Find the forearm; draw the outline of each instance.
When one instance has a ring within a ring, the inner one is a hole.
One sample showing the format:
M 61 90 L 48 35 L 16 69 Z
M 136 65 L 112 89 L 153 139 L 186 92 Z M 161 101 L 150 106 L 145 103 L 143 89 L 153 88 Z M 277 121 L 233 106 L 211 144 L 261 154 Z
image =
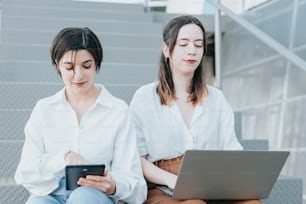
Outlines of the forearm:
M 156 166 L 144 158 L 141 158 L 141 162 L 145 178 L 146 178 L 146 180 L 152 183 L 163 185 L 166 185 L 172 188 L 174 188 L 174 186 L 176 182 L 177 176 Z

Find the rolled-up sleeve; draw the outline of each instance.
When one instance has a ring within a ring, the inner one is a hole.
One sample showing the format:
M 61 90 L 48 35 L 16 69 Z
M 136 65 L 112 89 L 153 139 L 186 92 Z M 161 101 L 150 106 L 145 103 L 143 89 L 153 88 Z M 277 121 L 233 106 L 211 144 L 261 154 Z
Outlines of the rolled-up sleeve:
M 144 202 L 146 198 L 147 193 L 147 189 L 145 181 L 143 175 L 140 161 L 140 157 L 137 149 L 135 132 L 130 120 L 129 115 L 127 110 L 121 119 L 118 130 L 117 137 L 115 143 L 114 156 L 112 166 L 112 170 L 111 174 L 113 178 L 116 182 L 116 193 L 112 197 L 116 203 L 120 200 L 127 203 L 140 204 Z
M 59 153 L 60 154 L 54 155 L 46 154 L 44 150 L 44 144 L 42 132 L 42 128 L 40 115 L 43 111 L 39 103 L 38 103 L 33 110 L 31 116 L 26 125 L 24 130 L 25 134 L 25 140 L 20 161 L 20 162 L 15 173 L 15 180 L 17 184 L 21 184 L 32 193 L 40 195 L 46 195 L 50 193 L 58 187 L 61 176 L 61 171 L 65 166 L 64 162 L 63 155 Z

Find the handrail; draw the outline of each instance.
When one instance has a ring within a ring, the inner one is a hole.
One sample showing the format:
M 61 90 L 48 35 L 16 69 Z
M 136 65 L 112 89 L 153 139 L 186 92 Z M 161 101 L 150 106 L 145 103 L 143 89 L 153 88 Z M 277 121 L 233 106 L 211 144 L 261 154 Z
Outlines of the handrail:
M 2 41 L 2 33 L 1 35 L 2 31 L 2 4 L 3 0 L 0 0 L 0 44 Z
M 151 12 L 152 10 L 152 8 L 157 7 L 166 7 L 167 5 L 167 1 L 169 0 L 144 0 L 144 7 L 145 12 Z
M 306 71 L 306 62 L 301 58 L 282 45 L 274 39 L 250 23 L 246 20 L 240 17 L 224 6 L 220 3 L 219 3 L 214 0 L 207 0 L 208 2 L 214 6 L 219 9 L 231 18 L 236 22 L 242 26 L 260 40 L 264 42 L 267 45 L 286 58 L 298 67 L 305 71 Z

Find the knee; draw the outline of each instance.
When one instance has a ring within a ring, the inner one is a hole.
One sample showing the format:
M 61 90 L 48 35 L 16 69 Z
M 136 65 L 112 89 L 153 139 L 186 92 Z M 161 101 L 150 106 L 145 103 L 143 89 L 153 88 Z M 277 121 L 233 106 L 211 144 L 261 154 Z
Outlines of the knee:
M 111 202 L 112 200 L 107 195 L 100 191 L 94 188 L 85 186 L 81 186 L 83 187 L 79 187 L 73 191 L 71 193 L 67 202 L 69 204 L 79 204 L 98 203 L 113 203 Z

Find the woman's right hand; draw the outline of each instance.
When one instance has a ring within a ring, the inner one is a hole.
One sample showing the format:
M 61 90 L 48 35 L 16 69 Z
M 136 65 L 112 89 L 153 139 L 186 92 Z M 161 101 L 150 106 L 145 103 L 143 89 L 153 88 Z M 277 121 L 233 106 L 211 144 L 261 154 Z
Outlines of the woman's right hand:
M 66 165 L 81 165 L 89 163 L 79 154 L 73 151 L 69 150 L 64 156 L 64 160 Z

